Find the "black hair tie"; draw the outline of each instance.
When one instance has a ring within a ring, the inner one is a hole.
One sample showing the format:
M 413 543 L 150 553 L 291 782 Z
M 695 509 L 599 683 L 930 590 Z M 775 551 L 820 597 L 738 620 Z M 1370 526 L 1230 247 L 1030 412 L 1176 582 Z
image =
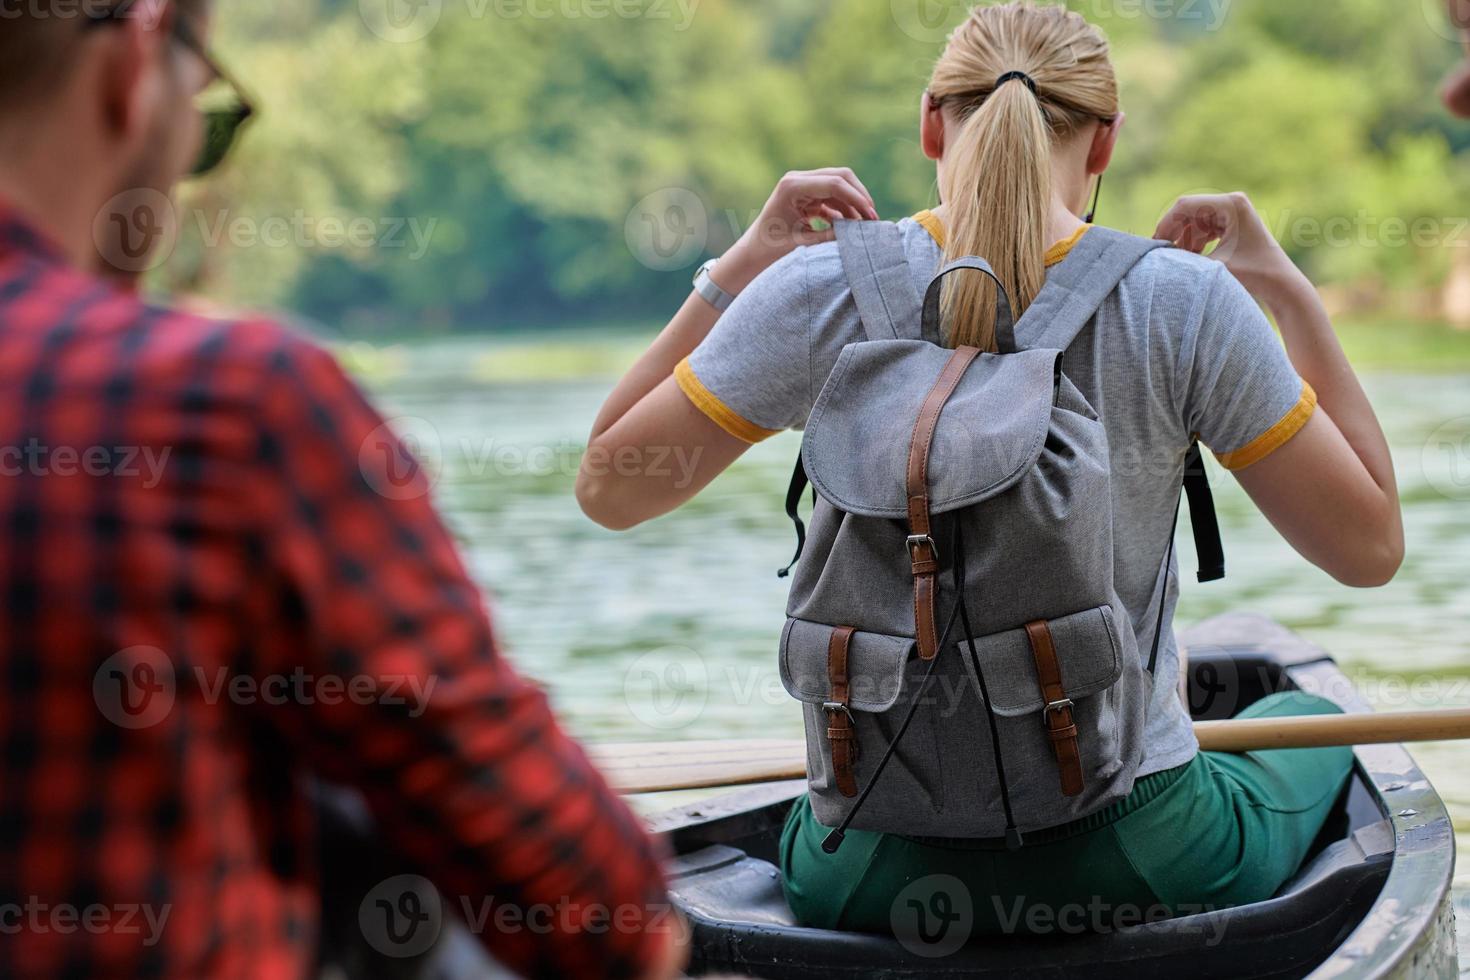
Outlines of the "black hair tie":
M 1016 70 L 1007 72 L 998 78 L 993 88 L 998 89 L 1006 83 L 1013 80 L 1018 79 L 1022 80 L 1028 87 L 1034 95 L 1039 97 L 1038 87 L 1035 81 L 1030 75 L 1023 71 Z

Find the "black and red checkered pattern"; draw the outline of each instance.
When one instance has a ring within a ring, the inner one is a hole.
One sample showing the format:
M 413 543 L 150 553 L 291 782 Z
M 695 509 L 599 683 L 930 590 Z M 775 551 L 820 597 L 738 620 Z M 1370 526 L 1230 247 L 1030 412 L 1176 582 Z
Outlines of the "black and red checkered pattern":
M 491 915 L 480 937 L 501 961 L 527 975 L 566 978 L 635 976 L 662 941 L 648 925 L 666 921 L 658 853 L 633 816 L 555 723 L 543 695 L 499 656 L 486 611 L 408 456 L 332 356 L 271 322 L 219 322 L 148 304 L 133 292 L 76 270 L 12 209 L 0 202 L 0 977 L 307 977 L 315 964 L 319 904 L 314 816 L 302 790 L 306 773 L 361 790 L 392 849 L 436 884 L 449 901 L 552 911 L 519 919 Z

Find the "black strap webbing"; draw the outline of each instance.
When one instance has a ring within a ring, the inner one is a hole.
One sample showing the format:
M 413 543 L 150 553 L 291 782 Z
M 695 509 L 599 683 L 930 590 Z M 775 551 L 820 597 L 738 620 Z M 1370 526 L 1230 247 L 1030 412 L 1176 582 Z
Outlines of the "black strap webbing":
M 1190 516 L 1197 552 L 1197 578 L 1202 583 L 1222 579 L 1225 574 L 1225 562 L 1222 541 L 1207 472 L 1198 442 L 1193 442 L 1186 456 L 1183 483 L 1183 495 L 1189 499 Z M 1147 667 L 1149 673 L 1154 674 L 1161 641 L 1167 597 L 1168 572 L 1173 563 L 1179 511 L 1177 502 L 1164 564 L 1163 580 L 1155 631 Z
M 1220 580 L 1225 576 L 1225 560 L 1221 536 L 1211 488 L 1199 444 L 1195 442 L 1191 446 L 1186 458 L 1183 485 L 1189 504 L 1190 516 L 1197 552 L 1198 581 L 1202 583 Z
M 801 499 L 809 484 L 802 456 L 798 454 L 793 474 L 786 498 L 786 513 L 795 526 L 797 537 L 797 548 L 791 562 L 777 573 L 779 578 L 786 578 L 800 559 L 804 549 L 806 538 L 806 528 L 800 516 Z

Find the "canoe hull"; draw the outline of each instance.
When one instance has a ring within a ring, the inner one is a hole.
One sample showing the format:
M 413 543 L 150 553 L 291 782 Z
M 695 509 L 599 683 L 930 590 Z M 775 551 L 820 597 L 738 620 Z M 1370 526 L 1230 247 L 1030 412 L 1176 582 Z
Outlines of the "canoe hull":
M 695 929 L 693 975 L 722 973 L 771 978 L 846 977 L 1117 977 L 1135 980 L 1145 977 L 1455 977 L 1457 972 L 1450 888 L 1455 842 L 1445 806 L 1402 745 L 1379 745 L 1358 749 L 1354 779 L 1338 816 L 1345 830 L 1310 861 L 1282 893 L 1268 902 L 1058 941 L 1016 937 L 971 944 L 940 956 L 893 938 L 805 929 L 795 924 L 775 880 L 774 843 L 789 805 L 804 787 L 798 782 L 753 788 L 653 817 L 653 827 L 667 835 L 677 856 L 671 868 L 675 898 Z M 1190 659 L 1190 706 L 1197 718 L 1226 718 L 1273 690 L 1298 689 L 1319 693 L 1354 713 L 1370 710 L 1327 654 L 1267 619 L 1235 615 L 1211 620 L 1181 637 Z

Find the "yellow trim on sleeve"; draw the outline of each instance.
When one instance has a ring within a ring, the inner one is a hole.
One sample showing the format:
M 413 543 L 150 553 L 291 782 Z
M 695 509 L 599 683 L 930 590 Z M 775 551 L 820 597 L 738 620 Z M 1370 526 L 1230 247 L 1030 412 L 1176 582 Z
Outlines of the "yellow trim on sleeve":
M 755 444 L 778 434 L 780 430 L 769 430 L 758 426 L 746 420 L 727 406 L 704 385 L 694 372 L 687 357 L 676 366 L 674 376 L 677 384 L 694 406 L 732 436 L 745 442 Z
M 1282 419 L 1261 435 L 1242 448 L 1229 453 L 1216 453 L 1217 460 L 1228 470 L 1237 471 L 1248 467 L 1264 459 L 1291 439 L 1302 429 L 1315 411 L 1318 401 L 1315 391 L 1308 383 L 1304 382 L 1300 400 Z
M 1051 246 L 1044 255 L 1044 265 L 1048 267 L 1058 264 L 1066 258 L 1091 226 L 1084 224 L 1066 239 Z M 926 209 L 913 216 L 913 220 L 927 232 L 941 249 L 945 247 L 946 235 L 942 221 L 930 210 Z

